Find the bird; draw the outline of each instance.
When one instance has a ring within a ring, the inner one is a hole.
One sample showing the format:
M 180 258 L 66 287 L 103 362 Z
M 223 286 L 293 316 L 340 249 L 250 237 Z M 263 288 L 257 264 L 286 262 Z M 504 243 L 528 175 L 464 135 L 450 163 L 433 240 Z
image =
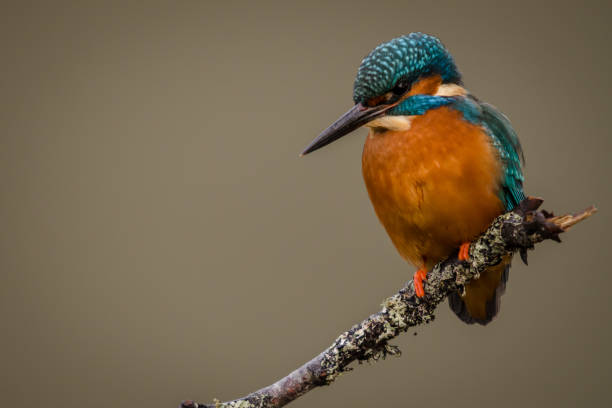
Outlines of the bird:
M 469 260 L 472 241 L 485 231 L 496 217 L 515 208 L 525 198 L 523 168 L 525 159 L 519 139 L 508 118 L 495 107 L 478 99 L 465 88 L 461 75 L 450 53 L 437 37 L 419 32 L 414 32 L 393 39 L 374 48 L 361 62 L 353 86 L 353 107 L 328 127 L 305 148 L 300 156 L 313 152 L 361 127 L 369 128 L 362 152 L 362 174 L 374 211 L 400 255 L 417 268 L 412 278 L 415 294 L 420 298 L 426 296 L 427 273 L 439 262 L 454 254 L 462 261 Z M 498 314 L 502 295 L 508 280 L 511 258 L 506 257 L 499 264 L 490 267 L 458 291 L 449 295 L 449 307 L 465 323 L 486 325 Z

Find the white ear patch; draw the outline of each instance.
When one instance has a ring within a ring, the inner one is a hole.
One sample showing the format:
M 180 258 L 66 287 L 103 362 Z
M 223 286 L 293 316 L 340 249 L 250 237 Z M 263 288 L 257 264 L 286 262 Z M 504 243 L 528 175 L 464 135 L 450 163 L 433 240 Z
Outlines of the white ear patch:
M 402 130 L 406 130 L 410 129 L 412 120 L 413 120 L 414 116 L 400 116 L 391 115 L 389 116 L 383 116 L 365 124 L 366 127 L 375 128 L 380 128 L 397 131 Z
M 459 85 L 455 84 L 440 84 L 434 96 L 443 96 L 447 97 L 454 96 L 463 96 L 467 95 L 467 90 Z

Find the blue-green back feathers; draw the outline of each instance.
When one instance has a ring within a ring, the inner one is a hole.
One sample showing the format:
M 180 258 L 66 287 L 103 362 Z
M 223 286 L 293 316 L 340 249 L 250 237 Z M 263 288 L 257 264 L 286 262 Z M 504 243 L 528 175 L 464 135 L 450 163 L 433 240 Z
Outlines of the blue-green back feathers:
M 504 168 L 504 178 L 502 182 L 502 188 L 500 194 L 507 211 L 511 210 L 519 204 L 525 197 L 523 190 L 523 184 L 524 178 L 522 172 L 522 162 L 524 162 L 524 155 L 517 135 L 506 116 L 504 115 L 491 105 L 486 103 L 479 103 L 482 113 L 481 118 L 482 124 L 487 130 L 493 141 L 493 144 L 499 152 Z

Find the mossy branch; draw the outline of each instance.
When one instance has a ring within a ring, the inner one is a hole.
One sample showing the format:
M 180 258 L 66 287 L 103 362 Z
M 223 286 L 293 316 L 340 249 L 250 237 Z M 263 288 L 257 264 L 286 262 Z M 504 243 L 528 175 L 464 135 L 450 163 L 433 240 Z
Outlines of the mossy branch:
M 543 240 L 550 239 L 560 242 L 559 234 L 595 213 L 597 208 L 591 207 L 577 214 L 556 217 L 544 210 L 538 210 L 543 200 L 531 197 L 526 199 L 514 210 L 496 218 L 486 232 L 471 244 L 469 261 L 459 261 L 456 254 L 439 263 L 428 274 L 423 298 L 416 297 L 412 281 L 383 303 L 383 308 L 338 337 L 332 345 L 314 358 L 275 383 L 236 400 L 225 402 L 216 401 L 211 404 L 200 404 L 193 401 L 184 401 L 180 408 L 270 408 L 283 406 L 316 387 L 330 384 L 342 373 L 350 370 L 349 366 L 353 361 L 376 360 L 389 354 L 400 354 L 399 349 L 387 343 L 410 327 L 431 322 L 434 318 L 434 310 L 449 294 L 462 289 L 466 283 L 475 278 L 489 266 L 498 264 L 503 257 L 518 251 L 523 261 L 527 263 L 527 251 Z

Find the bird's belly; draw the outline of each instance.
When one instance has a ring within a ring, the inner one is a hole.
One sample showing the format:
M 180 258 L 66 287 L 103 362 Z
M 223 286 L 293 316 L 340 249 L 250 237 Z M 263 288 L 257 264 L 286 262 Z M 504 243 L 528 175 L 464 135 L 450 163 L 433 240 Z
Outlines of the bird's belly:
M 448 255 L 463 242 L 470 241 L 486 229 L 494 218 L 503 212 L 503 206 L 498 196 L 501 178 L 501 167 L 498 157 L 487 136 L 480 127 L 463 121 L 459 113 L 447 108 L 441 108 L 416 118 L 408 131 L 370 132 L 365 144 L 362 160 L 364 180 L 371 200 L 377 215 L 400 254 L 418 267 L 430 268 Z

